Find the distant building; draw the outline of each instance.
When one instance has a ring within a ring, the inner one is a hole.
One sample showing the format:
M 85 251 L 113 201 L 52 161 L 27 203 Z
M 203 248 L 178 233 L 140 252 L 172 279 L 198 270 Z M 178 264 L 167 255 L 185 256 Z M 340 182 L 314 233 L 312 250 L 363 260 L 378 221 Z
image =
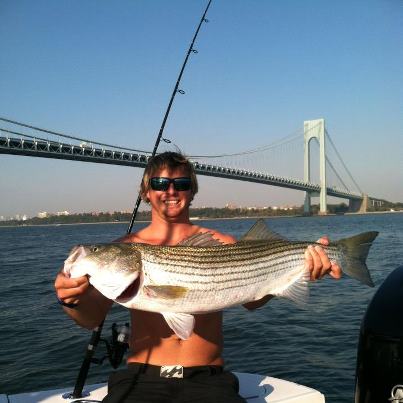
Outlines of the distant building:
M 71 214 L 67 211 L 63 211 L 59 212 L 56 212 L 56 216 L 68 216 Z
M 48 217 L 48 213 L 44 211 L 45 212 L 38 212 L 37 217 L 40 218 L 46 218 Z

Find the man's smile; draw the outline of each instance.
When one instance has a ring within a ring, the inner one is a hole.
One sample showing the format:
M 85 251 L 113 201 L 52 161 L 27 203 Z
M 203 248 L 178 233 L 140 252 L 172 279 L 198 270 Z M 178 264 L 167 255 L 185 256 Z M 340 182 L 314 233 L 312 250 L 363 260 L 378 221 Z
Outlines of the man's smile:
M 173 206 L 179 204 L 179 199 L 171 199 L 167 200 L 164 200 L 164 202 L 166 205 L 170 205 Z

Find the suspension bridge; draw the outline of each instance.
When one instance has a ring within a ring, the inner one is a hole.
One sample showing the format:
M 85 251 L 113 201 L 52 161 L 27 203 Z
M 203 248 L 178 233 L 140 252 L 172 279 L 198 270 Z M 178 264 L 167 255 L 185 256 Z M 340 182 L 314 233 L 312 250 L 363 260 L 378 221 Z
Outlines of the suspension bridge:
M 327 214 L 327 197 L 330 196 L 347 200 L 349 204 L 349 210 L 353 212 L 365 212 L 370 205 L 381 205 L 384 201 L 364 194 L 354 179 L 336 148 L 326 128 L 324 119 L 304 121 L 303 132 L 284 138 L 269 145 L 237 153 L 216 155 L 190 156 L 197 174 L 235 180 L 245 181 L 297 190 L 305 192 L 304 213 L 310 214 L 312 197 L 319 197 L 320 214 Z M 137 167 L 144 169 L 152 152 L 97 142 L 56 132 L 0 117 L 0 121 L 7 124 L 7 128 L 0 126 L 0 154 L 60 159 Z M 274 171 L 287 170 L 290 166 L 290 151 L 293 147 L 301 158 L 303 156 L 303 161 L 292 176 L 283 176 Z M 338 161 L 352 185 L 347 184 L 331 159 L 328 145 L 329 143 Z M 313 156 L 319 157 L 318 179 L 313 179 Z M 285 164 L 278 160 L 279 150 L 286 150 L 287 158 Z M 312 148 L 315 143 L 319 148 L 316 154 Z M 303 178 L 297 178 L 302 170 Z

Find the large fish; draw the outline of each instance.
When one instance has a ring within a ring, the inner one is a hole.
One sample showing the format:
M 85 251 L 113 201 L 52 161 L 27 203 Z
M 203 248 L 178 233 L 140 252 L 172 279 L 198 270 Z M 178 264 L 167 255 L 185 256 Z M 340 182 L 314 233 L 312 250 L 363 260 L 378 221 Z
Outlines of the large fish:
M 191 335 L 194 325 L 194 314 L 216 311 L 232 306 L 258 300 L 268 294 L 285 297 L 298 302 L 306 301 L 310 273 L 306 270 L 304 256 L 307 246 L 315 243 L 289 241 L 270 231 L 263 220 L 259 220 L 240 241 L 234 244 L 224 245 L 215 240 L 210 233 L 201 233 L 193 236 L 176 246 L 157 246 L 138 243 L 116 243 L 93 245 L 81 245 L 74 247 L 64 265 L 64 272 L 74 278 L 88 274 L 90 283 L 104 295 L 125 307 L 161 313 L 171 328 L 180 338 L 185 339 Z M 369 232 L 333 242 L 328 246 L 322 246 L 326 251 L 329 258 L 338 262 L 346 274 L 370 286 L 373 284 L 365 262 L 370 247 L 378 232 Z

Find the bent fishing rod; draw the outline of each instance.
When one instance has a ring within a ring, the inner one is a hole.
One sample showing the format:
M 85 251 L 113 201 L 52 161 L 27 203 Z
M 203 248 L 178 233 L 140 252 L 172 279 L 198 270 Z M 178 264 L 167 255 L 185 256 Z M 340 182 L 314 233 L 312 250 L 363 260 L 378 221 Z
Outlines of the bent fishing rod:
M 185 58 L 175 85 L 166 111 L 154 146 L 151 157 L 155 156 L 159 145 L 162 139 L 163 140 L 169 143 L 170 141 L 162 137 L 165 126 L 174 100 L 177 93 L 184 94 L 183 90 L 179 89 L 180 82 L 184 71 L 191 53 L 198 53 L 196 49 L 193 47 L 203 22 L 208 22 L 206 15 L 209 8 L 212 0 L 209 0 L 204 12 L 201 18 L 190 45 Z M 141 202 L 141 196 L 139 191 L 137 199 L 131 218 L 127 231 L 128 235 L 131 231 Z

